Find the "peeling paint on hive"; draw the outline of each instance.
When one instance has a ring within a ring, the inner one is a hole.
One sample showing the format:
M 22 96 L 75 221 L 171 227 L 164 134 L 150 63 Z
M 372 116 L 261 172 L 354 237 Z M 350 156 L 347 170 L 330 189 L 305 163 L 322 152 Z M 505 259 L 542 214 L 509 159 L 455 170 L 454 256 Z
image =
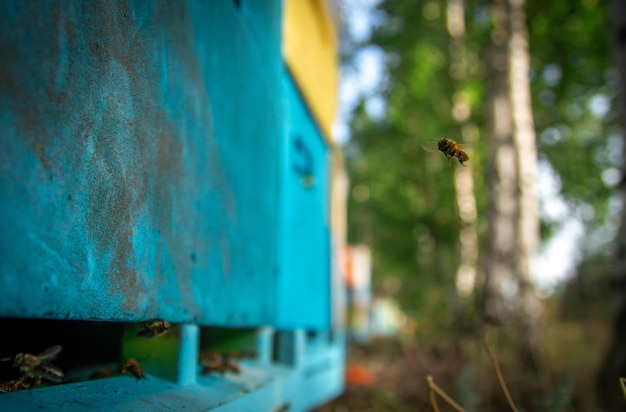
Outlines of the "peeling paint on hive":
M 9 298 L 0 302 L 1 316 L 92 318 L 107 320 L 135 320 L 158 316 L 177 322 L 196 320 L 202 323 L 223 324 L 234 318 L 252 324 L 270 322 L 276 293 L 271 282 L 278 258 L 276 241 L 267 237 L 278 225 L 278 168 L 276 158 L 280 151 L 279 101 L 273 95 L 281 72 L 278 10 L 269 4 L 260 15 L 271 28 L 264 38 L 251 39 L 231 5 L 176 2 L 104 2 L 94 1 L 47 1 L 46 5 L 0 1 L 0 124 L 3 149 L 0 153 L 0 211 L 6 218 L 0 224 L 0 288 L 11 291 Z M 250 67 L 266 67 L 256 74 Z M 260 275 L 249 277 L 251 267 Z

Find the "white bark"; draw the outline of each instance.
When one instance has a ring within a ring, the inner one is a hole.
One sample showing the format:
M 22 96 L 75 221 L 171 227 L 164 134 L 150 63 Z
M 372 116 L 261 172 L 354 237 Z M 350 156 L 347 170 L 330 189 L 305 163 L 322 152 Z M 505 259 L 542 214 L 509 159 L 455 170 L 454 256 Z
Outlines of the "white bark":
M 485 280 L 482 311 L 486 321 L 499 323 L 507 318 L 511 311 L 503 294 L 504 282 L 514 280 L 514 261 L 516 241 L 516 225 L 518 212 L 517 195 L 517 169 L 516 154 L 513 139 L 512 114 L 511 103 L 509 98 L 507 44 L 509 38 L 507 4 L 502 0 L 494 0 L 491 7 L 494 27 L 492 36 L 493 44 L 491 58 L 490 134 L 492 139 L 488 181 L 490 189 L 489 198 L 487 244 L 487 254 L 484 261 Z
M 474 178 L 472 174 L 471 163 L 469 167 L 456 167 L 454 182 L 459 216 L 461 224 L 460 233 L 460 262 L 456 276 L 456 285 L 457 295 L 463 298 L 470 296 L 475 288 L 478 257 L 478 238 L 475 225 L 477 215 L 474 188 Z M 466 33 L 463 0 L 448 0 L 447 11 L 447 25 L 451 40 L 450 50 L 451 60 L 451 74 L 455 80 L 459 81 L 465 78 L 467 70 L 465 60 L 466 51 L 464 45 Z M 478 135 L 475 128 L 469 122 L 471 111 L 467 96 L 463 92 L 458 92 L 453 99 L 452 116 L 461 126 L 462 142 L 468 142 L 474 140 L 474 136 Z
M 526 344 L 531 351 L 537 351 L 541 341 L 541 324 L 542 308 L 531 281 L 532 264 L 537 255 L 540 241 L 536 191 L 537 150 L 532 107 L 529 75 L 530 71 L 530 56 L 528 44 L 528 33 L 524 8 L 525 0 L 509 0 L 510 30 L 510 39 L 508 48 L 509 62 L 509 79 L 514 141 L 517 157 L 516 161 L 518 172 L 518 215 L 515 265 L 517 281 L 519 285 L 522 319 L 526 329 Z

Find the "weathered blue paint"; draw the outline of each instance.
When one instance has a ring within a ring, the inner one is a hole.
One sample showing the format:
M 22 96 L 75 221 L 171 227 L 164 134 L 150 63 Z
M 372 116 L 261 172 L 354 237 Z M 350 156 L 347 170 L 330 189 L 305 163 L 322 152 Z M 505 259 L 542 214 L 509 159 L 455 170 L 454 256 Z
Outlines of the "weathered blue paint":
M 196 380 L 198 368 L 199 346 L 199 329 L 197 325 L 189 324 L 180 325 L 180 346 L 178 358 L 178 384 L 183 386 L 196 383 Z
M 256 346 L 256 358 L 258 363 L 262 365 L 270 365 L 272 361 L 274 348 L 273 347 L 273 340 L 274 332 L 273 328 L 265 326 L 267 327 L 262 327 L 257 331 Z
M 0 291 L 0 316 L 136 321 L 157 316 L 171 321 L 230 326 L 281 325 L 322 328 L 328 325 L 329 305 L 326 146 L 283 65 L 281 54 L 281 1 L 275 0 L 241 2 L 227 1 L 71 1 L 51 0 L 32 2 L 0 1 L 0 215 Z M 308 188 L 301 178 L 310 166 L 315 181 Z
M 279 284 L 280 290 L 278 302 L 279 310 L 279 327 L 292 329 L 302 327 L 318 329 L 330 326 L 330 277 L 329 208 L 329 188 L 328 151 L 327 146 L 289 73 L 285 70 L 283 85 L 286 97 L 284 111 L 286 115 L 286 153 L 282 175 L 284 179 L 281 186 L 285 192 L 282 198 L 282 227 L 280 263 L 284 276 Z
M 333 339 L 323 342 L 314 342 L 306 341 L 298 358 L 296 370 L 298 371 L 289 382 L 285 385 L 285 389 L 292 401 L 290 410 L 299 411 L 305 411 L 310 410 L 335 397 L 340 395 L 344 388 L 345 369 L 344 365 L 345 355 L 345 338 L 343 334 L 337 334 Z
M 41 0 L 37 2 L 0 0 L 0 271 L 0 317 L 128 321 L 160 317 L 178 325 L 180 340 L 167 335 L 150 343 L 159 347 L 157 358 L 177 373 L 177 384 L 149 376 L 145 382 L 126 377 L 55 386 L 1 395 L 0 409 L 125 410 L 267 410 L 274 409 L 307 410 L 343 390 L 343 341 L 324 338 L 312 345 L 305 330 L 326 330 L 330 324 L 329 180 L 327 147 L 281 57 L 282 0 L 226 1 Z M 239 376 L 198 376 L 198 325 L 262 328 L 258 335 L 258 361 L 244 362 Z M 275 349 L 290 366 L 272 365 Z M 136 356 L 127 339 L 121 357 Z M 286 331 L 275 341 L 275 330 Z M 145 360 L 146 371 L 150 374 L 150 359 Z
M 130 376 L 124 376 L 42 388 L 0 395 L 0 408 L 3 412 L 39 410 L 82 411 L 181 411 L 264 411 L 279 410 L 302 411 L 310 410 L 340 393 L 344 386 L 343 378 L 344 374 L 343 360 L 345 355 L 343 336 L 337 336 L 334 340 L 326 341 L 324 345 L 305 346 L 300 348 L 304 352 L 299 355 L 298 366 L 267 365 L 252 361 L 240 361 L 241 374 L 198 376 L 196 384 L 180 386 L 149 375 L 142 381 Z

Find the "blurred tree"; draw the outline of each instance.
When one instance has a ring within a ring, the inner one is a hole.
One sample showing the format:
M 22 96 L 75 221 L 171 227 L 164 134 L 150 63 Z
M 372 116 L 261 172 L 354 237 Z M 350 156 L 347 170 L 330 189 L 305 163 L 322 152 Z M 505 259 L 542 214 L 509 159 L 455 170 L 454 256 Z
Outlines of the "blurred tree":
M 537 153 L 529 76 L 530 70 L 530 59 L 525 9 L 525 0 L 508 0 L 510 28 L 510 37 L 508 49 L 509 61 L 509 83 L 513 125 L 513 135 L 516 149 L 517 187 L 516 196 L 518 207 L 516 234 L 515 272 L 519 290 L 519 297 L 523 330 L 523 348 L 529 356 L 528 361 L 538 360 L 542 344 L 542 308 L 531 280 L 531 263 L 537 256 L 540 242 L 537 206 L 536 183 Z
M 475 142 L 479 134 L 477 125 L 471 120 L 472 109 L 470 103 L 470 94 L 465 90 L 468 73 L 467 61 L 468 51 L 465 44 L 466 40 L 465 7 L 462 0 L 448 0 L 446 12 L 447 20 L 447 28 L 450 38 L 449 52 L 451 65 L 449 70 L 455 90 L 452 98 L 451 117 L 458 125 L 462 142 L 471 143 Z M 473 294 L 476 282 L 478 255 L 478 235 L 476 227 L 477 212 L 474 188 L 474 177 L 470 168 L 464 167 L 455 169 L 454 183 L 459 217 L 461 223 L 459 244 L 460 248 L 460 260 L 455 279 L 456 290 L 460 300 L 465 300 Z
M 489 105 L 490 110 L 491 150 L 487 178 L 488 185 L 491 189 L 489 193 L 488 222 L 486 239 L 487 243 L 484 260 L 485 277 L 481 308 L 483 315 L 488 322 L 501 323 L 503 314 L 511 312 L 507 308 L 503 287 L 507 281 L 512 282 L 515 278 L 515 242 L 517 206 L 515 202 L 516 194 L 517 173 L 513 132 L 512 112 L 508 81 L 509 61 L 507 57 L 507 50 L 509 35 L 508 13 L 505 0 L 492 1 L 491 10 L 493 24 L 491 49 L 489 55 L 490 84 Z
M 604 252 L 614 233 L 607 235 L 607 221 L 609 217 L 609 201 L 613 193 L 620 152 L 615 150 L 617 137 L 612 137 L 616 114 L 611 108 L 616 95 L 618 75 L 612 66 L 606 3 L 598 0 L 586 0 L 567 2 L 546 2 L 542 0 L 527 0 L 527 8 L 531 55 L 531 74 L 535 123 L 540 164 L 556 172 L 557 189 L 566 201 L 567 210 L 555 216 L 549 211 L 553 205 L 542 204 L 544 235 L 548 235 L 561 226 L 563 217 L 569 215 L 584 224 L 588 237 L 594 236 L 594 241 L 583 243 L 581 257 Z
M 607 3 L 597 0 L 562 2 L 499 0 L 425 0 L 419 1 L 383 0 L 376 9 L 379 23 L 372 38 L 360 48 L 383 57 L 387 75 L 381 88 L 373 95 L 364 96 L 352 120 L 352 139 L 345 149 L 352 182 L 349 210 L 349 241 L 368 243 L 372 248 L 376 291 L 397 297 L 404 309 L 417 318 L 420 333 L 449 332 L 451 302 L 460 289 L 462 269 L 468 256 L 463 233 L 472 225 L 476 230 L 482 263 L 476 277 L 476 288 L 495 298 L 481 308 L 497 320 L 510 306 L 528 331 L 527 348 L 541 341 L 541 311 L 530 282 L 530 259 L 541 241 L 560 231 L 572 218 L 582 226 L 585 237 L 578 252 L 555 264 L 580 265 L 579 275 L 587 299 L 606 304 L 605 287 L 586 287 L 609 278 L 611 243 L 619 237 L 621 260 L 626 254 L 625 180 L 624 143 L 615 123 L 626 118 L 626 114 L 615 109 L 620 74 L 611 65 Z M 466 168 L 448 165 L 433 141 L 445 135 L 472 144 L 466 146 L 472 157 Z M 616 318 L 614 351 L 607 356 L 607 365 L 614 367 L 616 356 L 622 357 L 626 311 Z M 508 47 L 516 42 L 511 17 L 520 29 L 528 28 L 528 45 L 522 48 Z M 468 204 L 460 200 L 472 185 L 477 220 L 467 219 Z M 551 186 L 553 197 L 533 199 L 533 189 Z M 525 50 L 522 65 L 514 67 L 508 51 Z M 624 45 L 624 29 L 614 29 L 616 44 Z M 526 88 L 520 102 L 509 87 Z M 515 304 L 507 304 L 503 291 L 517 297 Z M 527 78 L 531 81 L 532 101 L 528 97 Z M 470 172 L 472 184 L 465 183 L 464 172 Z M 605 386 L 616 389 L 612 376 Z M 383 101 L 384 113 L 374 110 Z M 578 305 L 579 314 L 589 310 Z M 457 22 L 463 15 L 465 28 Z M 498 273 L 501 278 L 484 275 Z M 613 15 L 625 16 L 622 10 Z M 533 117 L 528 110 L 532 102 Z
M 445 135 L 459 136 L 459 128 L 449 121 L 454 102 L 450 101 L 456 90 L 449 73 L 451 55 L 447 53 L 450 41 L 445 22 L 446 1 L 410 2 L 391 0 L 380 3 L 377 13 L 385 16 L 384 23 L 377 28 L 367 47 L 384 50 L 384 60 L 388 77 L 378 96 L 367 96 L 356 110 L 352 123 L 353 137 L 345 150 L 352 183 L 352 194 L 349 201 L 350 219 L 349 237 L 352 242 L 366 242 L 372 247 L 376 288 L 378 292 L 395 296 L 404 309 L 421 320 L 420 330 L 428 333 L 426 323 L 439 330 L 449 318 L 448 297 L 455 294 L 455 279 L 459 261 L 459 223 L 453 173 L 458 164 L 448 167 L 446 159 L 437 151 L 436 139 Z M 370 102 L 381 97 L 385 103 L 385 115 L 380 117 L 372 116 Z M 474 94 L 470 103 L 481 100 Z
M 520 280 L 519 273 L 528 273 L 528 260 L 514 250 L 519 241 L 529 245 L 524 254 L 529 256 L 538 248 L 537 223 L 521 224 L 518 215 L 534 220 L 536 199 L 520 200 L 522 209 L 508 206 L 504 198 L 516 199 L 518 186 L 532 196 L 533 171 L 535 154 L 523 152 L 519 159 L 513 132 L 521 127 L 523 134 L 533 133 L 533 124 L 518 118 L 516 129 L 511 129 L 517 110 L 512 112 L 506 87 L 508 68 L 506 43 L 508 35 L 503 25 L 489 19 L 488 1 L 461 2 L 466 34 L 451 26 L 454 0 L 426 0 L 413 2 L 382 0 L 375 11 L 377 25 L 372 38 L 360 45 L 357 54 L 369 53 L 383 59 L 386 76 L 381 87 L 358 104 L 351 123 L 352 138 L 344 150 L 351 179 L 349 241 L 366 243 L 372 247 L 376 292 L 396 296 L 408 313 L 436 323 L 446 316 L 465 267 L 473 258 L 463 241 L 473 238 L 465 229 L 476 228 L 482 253 L 498 250 L 485 259 L 484 269 L 493 271 L 508 259 L 516 265 L 510 276 L 521 297 L 530 286 L 529 277 Z M 571 212 L 590 228 L 605 234 L 611 189 L 607 183 L 615 157 L 606 138 L 606 118 L 597 115 L 604 96 L 611 100 L 615 76 L 609 69 L 608 50 L 602 40 L 607 16 L 600 1 L 546 2 L 539 0 L 526 0 L 532 65 L 517 72 L 531 74 L 540 164 L 551 164 Z M 443 136 L 474 142 L 467 147 L 472 156 L 467 168 L 449 166 L 441 154 L 437 153 L 435 140 Z M 543 214 L 542 235 L 548 235 L 563 222 Z M 471 224 L 471 202 L 460 201 L 473 185 L 477 221 Z M 490 145 L 481 133 L 488 117 L 493 124 Z M 486 229 L 486 215 L 497 207 L 501 215 Z M 484 287 L 501 294 L 501 280 Z M 485 100 L 485 84 L 491 84 L 492 98 Z M 496 164 L 513 166 L 494 175 Z M 520 312 L 526 313 L 533 304 L 527 301 Z M 528 150 L 533 151 L 531 139 L 524 139 Z M 488 48 L 491 38 L 502 45 Z M 484 183 L 487 174 L 498 179 Z M 487 188 L 493 195 L 487 203 Z M 487 171 L 486 158 L 493 161 Z
M 528 354 L 530 360 L 536 359 L 540 352 L 542 336 L 541 306 L 531 281 L 531 260 L 537 255 L 539 243 L 539 226 L 535 188 L 536 164 L 537 155 L 530 92 L 528 35 L 524 10 L 524 0 L 494 0 L 491 5 L 494 25 L 491 61 L 492 77 L 491 109 L 492 153 L 489 170 L 488 181 L 491 188 L 488 224 L 488 246 L 485 259 L 485 282 L 482 308 L 486 319 L 497 324 L 520 321 L 523 329 L 524 352 Z
M 626 377 L 626 296 L 625 292 L 626 282 L 626 208 L 622 207 L 617 243 L 617 248 L 615 257 L 617 277 L 614 290 L 616 305 L 612 339 L 603 364 L 598 374 L 598 391 L 604 407 L 608 410 L 619 410 L 624 408 L 624 401 L 618 388 L 618 381 L 620 377 Z M 623 134 L 626 130 L 626 92 L 624 88 L 626 83 L 626 3 L 621 0 L 610 0 L 610 4 L 612 19 L 612 32 L 616 67 L 620 74 L 621 84 L 617 110 Z M 618 189 L 622 200 L 622 204 L 626 204 L 626 161 L 626 143 L 622 147 L 621 181 Z

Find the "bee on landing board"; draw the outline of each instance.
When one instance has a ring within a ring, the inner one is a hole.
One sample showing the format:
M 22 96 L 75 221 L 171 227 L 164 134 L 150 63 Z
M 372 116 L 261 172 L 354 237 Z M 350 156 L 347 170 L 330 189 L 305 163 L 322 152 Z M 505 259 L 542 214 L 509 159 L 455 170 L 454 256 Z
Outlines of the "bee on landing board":
M 201 374 L 209 374 L 213 372 L 216 372 L 223 375 L 225 372 L 240 373 L 240 369 L 238 365 L 231 360 L 231 358 L 236 357 L 236 354 L 223 354 L 218 352 L 210 351 L 208 352 L 200 352 L 200 363 L 202 367 Z
M 137 336 L 144 338 L 151 338 L 157 336 L 162 336 L 168 332 L 171 327 L 170 323 L 164 320 L 160 319 L 155 319 L 144 322 L 144 328 L 137 333 Z
M 30 388 L 30 386 L 24 382 L 26 378 L 26 375 L 22 375 L 20 378 L 1 383 L 0 384 L 0 393 L 12 392 Z
M 43 378 L 57 383 L 62 382 L 64 378 L 63 372 L 57 367 L 50 362 L 56 358 L 63 348 L 59 345 L 55 345 L 47 349 L 43 352 L 36 356 L 28 353 L 19 353 L 15 356 L 13 366 L 18 367 L 22 375 L 19 380 L 22 384 L 28 377 L 29 381 L 28 387 L 34 386 L 38 386 Z
M 89 380 L 108 378 L 112 377 L 116 375 L 116 372 L 109 368 L 101 368 L 92 373 L 89 377 Z
M 469 160 L 469 155 L 463 150 L 459 144 L 452 140 L 444 137 L 437 141 L 438 146 L 438 150 L 444 154 L 448 160 L 450 165 L 451 160 L 453 157 L 457 159 L 462 166 L 465 166 L 464 162 Z
M 137 361 L 133 359 L 128 359 L 125 364 L 121 372 L 121 374 L 130 374 L 134 376 L 135 378 L 139 379 L 143 379 L 146 377 L 145 376 L 141 367 Z

